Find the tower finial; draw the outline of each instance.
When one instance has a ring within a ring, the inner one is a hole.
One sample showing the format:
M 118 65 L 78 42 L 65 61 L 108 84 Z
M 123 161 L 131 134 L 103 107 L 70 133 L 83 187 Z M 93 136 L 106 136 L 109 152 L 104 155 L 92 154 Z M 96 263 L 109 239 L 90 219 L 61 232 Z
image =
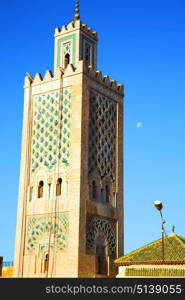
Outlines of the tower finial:
M 76 6 L 75 11 L 74 20 L 79 20 L 80 18 L 80 16 L 79 11 L 80 13 L 79 6 L 79 2 L 80 1 L 76 0 Z

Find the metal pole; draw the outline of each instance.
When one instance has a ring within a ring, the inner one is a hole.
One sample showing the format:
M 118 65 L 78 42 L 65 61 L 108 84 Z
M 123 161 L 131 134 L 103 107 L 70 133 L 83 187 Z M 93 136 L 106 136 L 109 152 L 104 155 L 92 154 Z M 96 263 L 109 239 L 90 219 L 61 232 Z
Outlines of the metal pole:
M 164 224 L 165 222 L 163 218 L 161 210 L 160 209 L 161 221 L 161 227 L 162 241 L 162 259 L 164 263 Z

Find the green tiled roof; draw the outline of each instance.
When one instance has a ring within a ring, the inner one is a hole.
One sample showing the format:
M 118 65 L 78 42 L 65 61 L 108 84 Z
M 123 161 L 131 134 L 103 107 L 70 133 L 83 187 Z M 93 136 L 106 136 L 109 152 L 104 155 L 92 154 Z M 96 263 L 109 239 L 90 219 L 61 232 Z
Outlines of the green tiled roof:
M 138 262 L 136 263 L 143 262 L 159 262 L 163 260 L 162 253 L 162 239 L 158 239 L 160 240 L 155 241 L 125 255 L 115 260 L 115 263 Z M 170 262 L 180 262 L 185 261 L 185 238 L 182 237 L 174 233 L 164 237 L 164 260 Z

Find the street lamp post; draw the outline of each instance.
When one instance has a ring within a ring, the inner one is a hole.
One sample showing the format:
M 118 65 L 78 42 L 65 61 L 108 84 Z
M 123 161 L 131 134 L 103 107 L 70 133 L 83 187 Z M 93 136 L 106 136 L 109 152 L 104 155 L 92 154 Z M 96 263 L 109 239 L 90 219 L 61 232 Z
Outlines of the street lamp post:
M 164 262 L 164 227 L 165 221 L 162 214 L 162 210 L 163 206 L 161 201 L 155 201 L 154 204 L 155 208 L 160 212 L 161 220 L 161 227 L 162 243 L 162 259 Z

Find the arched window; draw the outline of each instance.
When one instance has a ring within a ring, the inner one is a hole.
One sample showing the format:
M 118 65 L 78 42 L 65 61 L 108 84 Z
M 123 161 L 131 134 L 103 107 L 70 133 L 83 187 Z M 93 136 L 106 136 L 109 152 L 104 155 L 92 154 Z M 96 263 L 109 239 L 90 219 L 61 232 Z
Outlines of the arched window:
M 44 272 L 48 272 L 49 262 L 49 254 L 46 254 L 44 262 Z
M 65 56 L 64 61 L 64 67 L 67 68 L 67 67 L 70 62 L 70 56 L 68 52 Z
M 97 187 L 96 182 L 97 181 L 93 180 L 92 185 L 92 198 L 95 199 L 97 198 Z
M 91 46 L 88 44 L 86 44 L 85 53 L 85 62 L 87 66 L 87 67 L 91 64 L 90 60 L 91 50 Z
M 109 203 L 109 187 L 107 184 L 105 187 L 105 197 L 106 203 Z
M 61 194 L 61 193 L 62 179 L 60 178 L 58 178 L 56 186 L 56 196 L 60 196 Z
M 104 203 L 105 201 L 105 192 L 104 188 L 101 188 L 100 198 L 100 202 Z
M 86 55 L 85 60 L 86 65 L 89 66 L 90 64 L 90 56 L 88 55 Z
M 42 181 L 39 182 L 38 191 L 38 198 L 42 198 L 43 196 L 43 190 L 44 182 Z

